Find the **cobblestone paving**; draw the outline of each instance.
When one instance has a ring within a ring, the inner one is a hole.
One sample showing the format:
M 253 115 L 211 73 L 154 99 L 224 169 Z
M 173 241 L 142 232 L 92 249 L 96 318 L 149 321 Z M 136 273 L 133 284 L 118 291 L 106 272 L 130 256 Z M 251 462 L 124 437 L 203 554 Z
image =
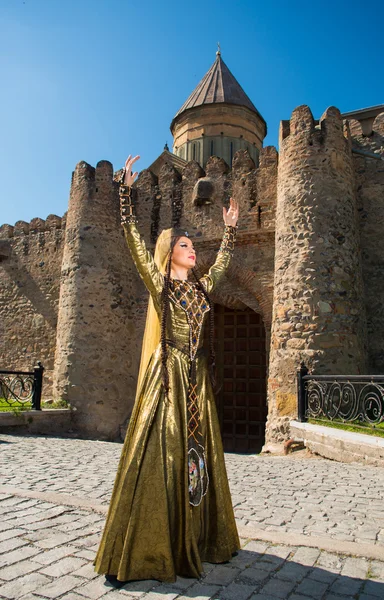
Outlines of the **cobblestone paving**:
M 40 499 L 0 493 L 0 599 L 40 600 L 44 599 L 81 600 L 128 600 L 133 597 L 148 600 L 220 599 L 237 600 L 374 600 L 384 599 L 384 562 L 369 558 L 350 556 L 306 546 L 279 545 L 243 538 L 241 551 L 226 565 L 205 564 L 205 574 L 200 580 L 179 578 L 173 585 L 151 581 L 128 583 L 120 591 L 113 588 L 94 572 L 92 564 L 106 516 L 96 512 Z M 341 464 L 321 459 L 227 455 L 228 471 L 239 524 L 250 522 L 265 530 L 328 536 L 334 539 L 364 541 L 374 548 L 382 546 L 383 515 L 380 508 L 384 490 L 383 469 Z M 53 438 L 8 436 L 0 435 L 0 484 L 24 490 L 61 494 L 87 498 L 98 504 L 107 506 L 122 446 L 113 443 Z
M 227 454 L 226 461 L 235 511 L 239 524 L 253 523 L 259 528 L 268 531 L 292 532 L 310 535 L 326 535 L 334 539 L 384 544 L 384 470 L 380 468 L 338 463 L 323 459 L 295 459 L 291 457 L 246 456 Z M 74 439 L 4 436 L 11 442 L 1 445 L 0 482 L 17 488 L 68 494 L 84 497 L 108 506 L 122 444 Z

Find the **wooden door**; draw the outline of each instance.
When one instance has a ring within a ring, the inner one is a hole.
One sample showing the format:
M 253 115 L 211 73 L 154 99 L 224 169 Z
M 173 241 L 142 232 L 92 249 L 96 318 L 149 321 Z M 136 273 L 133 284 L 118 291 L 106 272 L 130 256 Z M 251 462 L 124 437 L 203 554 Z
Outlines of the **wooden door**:
M 223 442 L 225 451 L 247 453 L 260 452 L 265 440 L 265 426 L 267 415 L 266 392 L 266 348 L 265 329 L 260 315 L 248 308 L 244 310 L 231 309 L 215 304 L 215 328 L 217 376 L 221 388 L 216 397 Z

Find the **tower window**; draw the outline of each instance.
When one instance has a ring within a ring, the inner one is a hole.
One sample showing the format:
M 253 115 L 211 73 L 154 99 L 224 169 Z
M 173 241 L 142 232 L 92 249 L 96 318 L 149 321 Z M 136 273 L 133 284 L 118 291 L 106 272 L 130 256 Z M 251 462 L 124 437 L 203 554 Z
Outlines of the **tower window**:
M 210 144 L 210 155 L 213 156 L 214 152 L 214 141 L 211 141 Z
M 196 145 L 194 142 L 193 147 L 193 160 L 196 160 Z
M 230 142 L 230 162 L 232 165 L 233 157 L 233 142 Z

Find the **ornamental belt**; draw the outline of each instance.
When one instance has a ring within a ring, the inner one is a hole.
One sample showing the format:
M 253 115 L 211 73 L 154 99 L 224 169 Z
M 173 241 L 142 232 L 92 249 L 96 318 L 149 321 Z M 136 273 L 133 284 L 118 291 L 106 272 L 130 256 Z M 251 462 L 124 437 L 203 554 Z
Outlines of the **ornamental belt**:
M 207 492 L 209 481 L 203 436 L 201 430 L 200 414 L 198 402 L 197 389 L 196 364 L 196 358 L 205 354 L 204 347 L 198 349 L 193 360 L 190 359 L 190 353 L 188 344 L 179 344 L 172 340 L 166 339 L 167 345 L 177 349 L 186 354 L 189 359 L 189 377 L 187 397 L 187 418 L 188 440 L 188 466 L 189 488 L 189 502 L 194 506 L 198 506 Z

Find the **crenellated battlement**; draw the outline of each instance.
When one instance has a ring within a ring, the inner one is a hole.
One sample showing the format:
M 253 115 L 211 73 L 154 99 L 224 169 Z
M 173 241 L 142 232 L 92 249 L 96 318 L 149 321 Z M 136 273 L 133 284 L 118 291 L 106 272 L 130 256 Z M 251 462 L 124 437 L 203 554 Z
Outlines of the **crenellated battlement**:
M 76 183 L 80 182 L 85 179 L 87 180 L 94 181 L 95 177 L 95 168 L 90 165 L 85 161 L 80 161 L 76 166 L 74 171 L 72 175 L 72 183 Z
M 4 224 L 0 226 L 0 239 L 7 239 L 38 234 L 55 230 L 63 230 L 66 228 L 67 216 L 67 212 L 61 217 L 54 214 L 49 214 L 46 219 L 35 217 L 29 222 L 21 220 L 17 221 L 14 225 Z M 102 160 L 97 163 L 96 169 L 84 161 L 80 161 L 76 166 L 71 179 L 72 185 L 72 189 L 86 186 L 95 185 L 94 192 L 96 195 L 100 186 L 100 190 L 106 182 L 109 187 L 113 186 L 113 165 L 108 161 Z M 84 196 L 76 196 L 81 205 Z
M 221 158 L 213 156 L 207 161 L 205 170 L 195 161 L 190 161 L 181 169 L 170 162 L 165 162 L 156 175 L 148 169 L 142 171 L 134 185 L 136 212 L 144 238 L 154 243 L 161 229 L 173 226 L 180 226 L 187 229 L 191 235 L 196 234 L 204 239 L 210 238 L 214 239 L 221 235 L 222 221 L 222 207 L 227 205 L 231 196 L 235 197 L 239 202 L 243 216 L 242 231 L 259 229 L 264 227 L 273 228 L 274 209 L 276 198 L 278 152 L 273 146 L 261 150 L 259 167 L 256 165 L 246 149 L 235 153 L 231 167 Z M 114 174 L 115 182 L 121 174 L 121 170 Z M 257 204 L 258 208 L 256 212 L 252 210 Z
M 259 159 L 259 169 L 268 168 L 272 166 L 277 168 L 278 162 L 278 154 L 277 149 L 273 146 L 267 146 L 262 148 L 260 152 Z
M 310 108 L 306 105 L 301 105 L 293 110 L 290 120 L 283 120 L 280 124 L 280 134 L 279 139 L 280 145 L 287 138 L 305 134 L 312 134 L 315 130 L 315 122 Z
M 21 220 L 17 221 L 14 226 L 7 224 L 0 225 L 0 239 L 7 239 L 16 237 L 30 235 L 60 229 L 65 229 L 66 219 L 66 214 L 62 217 L 52 214 L 50 214 L 45 220 L 38 217 L 32 219 L 29 223 Z
M 287 144 L 292 145 L 305 143 L 309 146 L 322 146 L 347 149 L 350 144 L 343 125 L 343 120 L 340 111 L 335 106 L 328 107 L 318 121 L 315 120 L 310 109 L 307 105 L 302 105 L 293 110 L 290 120 L 281 121 L 280 127 L 279 138 L 280 147 L 283 149 Z
M 351 144 L 349 139 L 345 132 L 343 120 L 340 112 L 338 108 L 332 106 L 327 108 L 321 117 L 319 123 L 323 141 L 326 146 L 336 149 L 344 149 L 349 153 L 351 149 Z

